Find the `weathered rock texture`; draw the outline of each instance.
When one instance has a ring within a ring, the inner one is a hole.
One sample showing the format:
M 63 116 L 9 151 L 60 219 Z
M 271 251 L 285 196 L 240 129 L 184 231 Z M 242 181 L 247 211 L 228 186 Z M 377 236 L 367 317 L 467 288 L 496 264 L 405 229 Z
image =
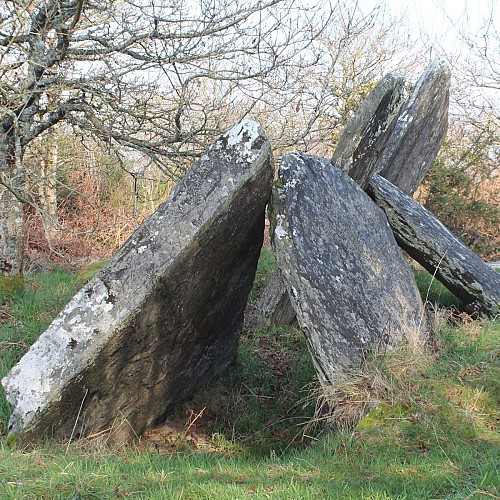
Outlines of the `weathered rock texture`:
M 256 309 L 256 320 L 258 324 L 269 326 L 291 325 L 295 323 L 296 319 L 296 315 L 291 303 L 285 284 L 278 268 L 273 273 L 270 281 L 263 293 Z
M 45 436 L 68 437 L 74 430 L 77 436 L 107 429 L 126 419 L 126 423 L 114 435 L 115 439 L 127 439 L 132 431 L 138 434 L 157 423 L 176 400 L 187 396 L 227 365 L 233 357 L 237 348 L 244 309 L 253 280 L 263 236 L 265 204 L 269 196 L 273 170 L 269 143 L 258 124 L 246 121 L 233 128 L 214 143 L 193 167 L 167 200 L 131 237 L 102 271 L 82 289 L 3 381 L 8 400 L 14 407 L 9 429 L 13 432 L 21 432 L 26 441 Z
M 332 162 L 346 173 L 364 189 L 368 186 L 380 154 L 387 140 L 389 126 L 398 114 L 402 104 L 404 87 L 404 77 L 396 74 L 388 74 L 379 82 L 362 103 L 345 129 L 333 154 Z M 258 324 L 269 325 L 286 325 L 293 324 L 296 317 L 284 284 L 277 269 L 258 304 L 256 317 Z
M 327 160 L 299 154 L 294 154 L 283 157 L 279 172 L 280 187 L 273 187 L 271 210 L 271 228 L 276 257 L 301 328 L 305 334 L 320 380 L 325 384 L 336 384 L 344 372 L 361 361 L 364 350 L 374 344 L 392 344 L 410 331 L 418 327 L 423 316 L 423 306 L 410 267 L 404 260 L 382 211 L 378 209 L 356 183 Z
M 331 161 L 344 171 L 365 190 L 368 185 L 380 154 L 387 141 L 387 131 L 391 123 L 400 110 L 403 99 L 404 83 L 404 76 L 393 74 L 388 74 L 379 82 L 362 103 L 345 129 L 340 139 Z
M 416 191 L 435 159 L 447 130 L 448 120 L 450 72 L 448 65 L 442 61 L 432 62 L 419 80 L 405 104 L 404 104 L 389 136 L 386 144 L 375 166 L 375 172 L 387 179 L 405 193 L 411 195 Z
M 469 306 L 470 310 L 489 316 L 494 316 L 500 313 L 500 275 L 457 239 L 441 222 L 422 206 L 407 196 L 385 179 L 375 175 L 367 191 L 377 204 L 386 214 L 394 234 L 400 246 L 413 258 L 433 274 L 454 294 Z

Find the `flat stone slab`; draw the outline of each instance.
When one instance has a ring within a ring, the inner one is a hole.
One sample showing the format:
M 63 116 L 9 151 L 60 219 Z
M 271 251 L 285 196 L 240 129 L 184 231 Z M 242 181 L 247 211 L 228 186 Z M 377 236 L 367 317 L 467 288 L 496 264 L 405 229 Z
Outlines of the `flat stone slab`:
M 365 190 L 373 174 L 379 156 L 387 141 L 390 126 L 397 115 L 403 102 L 405 78 L 401 75 L 391 73 L 384 76 L 361 104 L 342 134 L 332 157 L 332 163 L 345 172 Z M 286 325 L 293 324 L 296 317 L 278 268 L 273 274 L 271 281 L 258 302 L 256 319 L 259 324 L 266 325 Z
M 424 315 L 423 305 L 410 266 L 404 259 L 383 213 L 353 180 L 327 160 L 301 154 L 284 155 L 279 171 L 279 181 L 273 189 L 270 214 L 273 243 L 277 260 L 300 326 L 306 337 L 320 380 L 324 384 L 335 384 L 351 369 L 361 363 L 366 350 L 375 345 L 391 345 L 418 330 Z
M 9 433 L 18 432 L 24 442 L 45 437 L 63 438 L 83 436 L 108 429 L 113 430 L 113 439 L 121 441 L 140 433 L 160 422 L 174 403 L 188 396 L 228 365 L 237 349 L 245 305 L 254 277 L 264 232 L 264 209 L 269 196 L 274 168 L 269 143 L 262 129 L 255 122 L 243 121 L 219 138 L 193 166 L 162 206 L 145 221 L 104 268 L 71 301 L 21 360 L 2 381 L 13 412 L 9 425 Z
M 420 185 L 425 175 L 435 160 L 448 127 L 449 88 L 451 74 L 449 68 L 445 62 L 439 60 L 431 63 L 416 84 L 412 92 L 402 107 L 399 114 L 392 127 L 384 148 L 375 165 L 375 173 L 379 173 L 406 194 L 412 195 Z
M 478 312 L 483 315 L 493 317 L 500 314 L 500 274 L 487 264 L 455 236 L 431 213 L 382 177 L 376 175 L 370 184 L 368 192 L 373 199 L 385 212 L 397 241 L 403 249 L 447 287 L 450 291 L 467 305 L 470 312 Z
M 338 167 L 345 172 L 365 190 L 374 172 L 377 161 L 387 141 L 389 134 L 389 127 L 398 114 L 403 103 L 405 78 L 401 75 L 389 73 L 383 77 L 363 101 L 346 127 L 332 157 L 332 162 Z

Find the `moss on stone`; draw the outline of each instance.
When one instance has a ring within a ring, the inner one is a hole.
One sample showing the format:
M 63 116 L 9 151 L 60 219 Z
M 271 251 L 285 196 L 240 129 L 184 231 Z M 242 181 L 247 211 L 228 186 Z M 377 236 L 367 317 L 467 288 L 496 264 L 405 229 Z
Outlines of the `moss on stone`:
M 404 418 L 405 410 L 402 406 L 392 406 L 386 403 L 380 403 L 367 414 L 361 421 L 356 428 L 357 431 L 363 431 L 377 428 L 381 428 L 392 420 L 397 419 L 399 420 Z M 402 423 L 407 421 L 401 420 Z
M 77 281 L 86 283 L 96 275 L 104 266 L 108 261 L 108 260 L 104 260 L 91 263 L 80 270 L 77 276 Z
M 4 441 L 7 448 L 12 449 L 17 449 L 19 442 L 19 434 L 16 432 L 6 436 Z

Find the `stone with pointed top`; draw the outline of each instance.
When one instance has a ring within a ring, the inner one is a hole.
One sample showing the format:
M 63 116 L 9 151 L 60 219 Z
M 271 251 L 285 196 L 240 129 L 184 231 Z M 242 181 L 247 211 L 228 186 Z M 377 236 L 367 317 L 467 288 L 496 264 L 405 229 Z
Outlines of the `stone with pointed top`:
M 423 305 L 410 266 L 405 262 L 383 213 L 354 181 L 327 160 L 301 154 L 284 155 L 279 171 L 279 184 L 272 189 L 271 220 L 272 240 L 278 264 L 300 326 L 305 335 L 320 379 L 323 384 L 335 384 L 352 368 L 357 368 L 367 349 L 375 345 L 391 345 L 411 334 L 417 334 L 424 316 Z
M 344 171 L 364 189 L 367 187 L 375 169 L 375 165 L 387 140 L 387 131 L 400 109 L 403 101 L 405 80 L 402 75 L 394 74 L 386 74 L 364 100 L 356 111 L 352 119 L 346 127 L 333 154 L 332 161 L 335 165 Z
M 379 173 L 406 194 L 412 195 L 420 185 L 425 175 L 434 162 L 447 131 L 448 123 L 450 72 L 448 65 L 442 61 L 438 60 L 431 63 L 418 81 L 408 99 L 402 107 L 380 156 L 375 166 L 375 173 Z
M 263 239 L 265 205 L 269 196 L 273 172 L 270 145 L 261 127 L 254 122 L 244 121 L 219 138 L 192 167 L 164 204 L 143 223 L 105 267 L 75 296 L 47 330 L 3 380 L 7 398 L 14 408 L 9 427 L 10 432 L 19 432 L 24 442 L 44 437 L 67 438 L 112 429 L 113 440 L 122 441 L 155 425 L 178 400 L 186 397 L 226 366 L 235 356 L 248 294 L 251 288 Z

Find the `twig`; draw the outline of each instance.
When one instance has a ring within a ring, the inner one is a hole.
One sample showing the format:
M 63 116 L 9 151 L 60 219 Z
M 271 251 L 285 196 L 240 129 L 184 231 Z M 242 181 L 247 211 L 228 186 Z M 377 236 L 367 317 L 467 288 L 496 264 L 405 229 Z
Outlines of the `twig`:
M 22 341 L 16 342 L 4 341 L 0 341 L 0 347 L 3 346 L 15 346 L 20 347 L 24 349 L 28 349 L 29 348 L 27 344 L 26 343 Z
M 87 440 L 93 439 L 102 435 L 112 430 L 112 427 L 108 427 L 107 429 L 102 430 L 98 432 L 85 437 Z
M 426 295 L 424 302 L 424 306 L 428 304 L 428 300 L 431 288 L 434 281 L 437 273 L 440 268 L 442 262 L 451 247 L 451 246 L 447 248 L 440 258 L 440 259 L 435 269 L 430 282 L 427 290 Z M 422 327 L 425 313 L 425 306 L 424 308 L 420 319 L 420 323 L 418 328 L 419 332 Z
M 465 496 L 464 500 L 468 500 L 474 496 L 474 495 L 479 494 L 493 498 L 497 500 L 500 500 L 500 497 L 483 490 L 476 490 L 474 491 L 466 497 Z
M 73 438 L 74 434 L 83 406 L 85 400 L 88 393 L 88 389 L 86 389 L 85 393 L 81 402 L 80 406 L 72 431 L 66 448 L 65 455 L 66 455 L 69 449 L 69 447 Z
M 192 415 L 191 415 L 189 424 L 184 433 L 185 437 L 186 436 L 190 429 L 195 423 L 203 414 L 206 408 L 206 406 L 202 409 L 201 409 L 199 413 L 192 419 L 191 420 Z

